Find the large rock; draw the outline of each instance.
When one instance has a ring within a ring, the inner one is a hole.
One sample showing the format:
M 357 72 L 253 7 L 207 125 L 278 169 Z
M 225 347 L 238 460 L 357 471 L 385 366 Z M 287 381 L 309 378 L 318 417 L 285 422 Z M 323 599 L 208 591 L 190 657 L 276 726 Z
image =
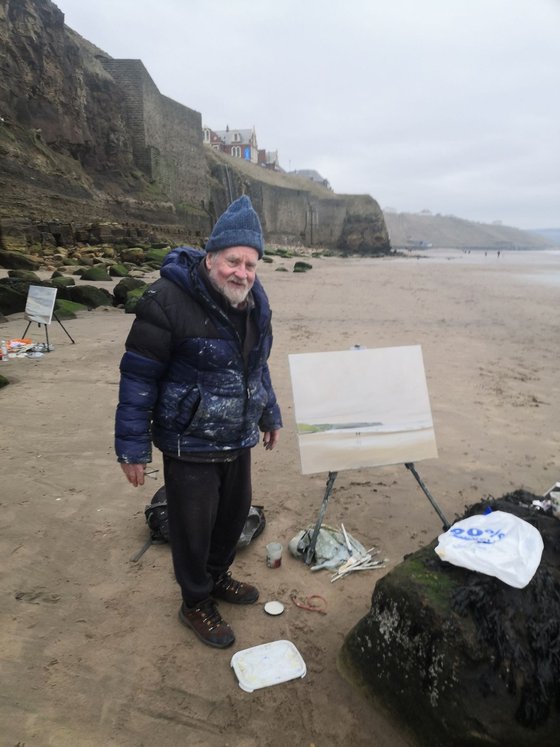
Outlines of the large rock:
M 63 298 L 85 306 L 89 309 L 96 308 L 100 306 L 113 306 L 113 295 L 106 290 L 89 285 L 76 285 L 78 286 L 60 288 L 58 292 Z
M 73 277 L 62 276 L 59 276 L 51 278 L 50 282 L 52 286 L 58 288 L 71 286 L 75 286 L 75 281 Z
M 123 250 L 121 253 L 121 260 L 124 262 L 128 262 L 136 265 L 140 265 L 144 262 L 145 258 L 145 251 L 140 247 L 133 247 Z
M 124 265 L 120 263 L 114 263 L 109 266 L 108 270 L 111 277 L 122 277 L 124 278 L 129 276 L 129 272 L 128 268 Z
M 29 270 L 33 271 L 38 269 L 40 265 L 40 261 L 39 261 L 19 252 L 13 252 L 0 250 L 0 267 L 8 269 L 12 269 Z
M 70 301 L 66 299 L 57 298 L 55 306 L 55 313 L 59 320 L 75 319 L 77 312 L 88 310 L 86 306 L 81 304 Z
M 131 277 L 125 277 L 115 287 L 113 293 L 114 293 L 115 305 L 124 305 L 130 292 L 137 289 L 142 289 L 142 293 L 147 288 L 147 284 L 143 281 L 139 279 Z
M 350 195 L 345 197 L 347 209 L 343 225 L 337 243 L 337 248 L 344 253 L 363 255 L 381 255 L 389 253 L 391 249 L 389 238 L 383 214 L 377 202 L 371 197 L 367 195 Z
M 131 290 L 128 294 L 124 305 L 125 313 L 130 314 L 135 313 L 137 304 L 140 299 L 144 294 L 146 289 L 148 286 L 143 287 L 145 288 L 139 288 Z
M 104 265 L 96 265 L 98 266 L 90 267 L 81 274 L 82 279 L 93 282 L 106 281 L 111 281 L 112 279 L 109 275 L 107 269 Z
M 9 278 L 0 279 L 0 312 L 5 315 L 23 312 L 25 309 L 27 298 L 27 294 L 29 283 L 21 279 Z
M 148 263 L 156 265 L 157 268 L 161 267 L 163 261 L 171 249 L 169 246 L 157 248 L 153 247 L 147 250 L 145 254 L 145 258 Z
M 34 272 L 30 270 L 16 269 L 8 271 L 8 278 L 15 278 L 28 281 L 30 283 L 40 285 L 41 281 L 40 277 Z
M 436 542 L 411 555 L 376 584 L 370 611 L 347 636 L 338 659 L 342 672 L 407 730 L 412 730 L 421 744 L 433 747 L 467 747 L 479 745 L 503 745 L 509 747 L 550 747 L 558 745 L 560 729 L 560 521 L 527 507 L 536 496 L 519 491 L 489 505 L 518 514 L 541 530 L 545 546 L 541 563 L 531 582 L 523 589 L 515 589 L 490 576 L 465 570 L 440 561 L 434 550 Z M 486 503 L 473 507 L 469 513 L 481 513 Z

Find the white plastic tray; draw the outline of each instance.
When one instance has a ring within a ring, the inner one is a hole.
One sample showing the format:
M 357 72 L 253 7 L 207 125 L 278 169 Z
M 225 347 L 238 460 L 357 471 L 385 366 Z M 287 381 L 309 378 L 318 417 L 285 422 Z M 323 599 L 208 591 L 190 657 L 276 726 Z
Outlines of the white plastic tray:
M 306 671 L 306 664 L 294 644 L 286 640 L 279 640 L 249 648 L 235 653 L 231 660 L 231 665 L 238 679 L 240 688 L 248 692 L 265 687 L 282 683 L 292 679 L 305 677 Z

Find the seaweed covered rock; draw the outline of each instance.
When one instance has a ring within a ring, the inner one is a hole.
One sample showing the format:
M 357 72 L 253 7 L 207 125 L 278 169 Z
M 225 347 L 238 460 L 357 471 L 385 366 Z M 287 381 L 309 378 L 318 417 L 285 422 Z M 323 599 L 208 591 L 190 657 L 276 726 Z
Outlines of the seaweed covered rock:
M 115 305 L 125 305 L 129 294 L 134 290 L 141 289 L 143 293 L 148 286 L 144 281 L 137 278 L 127 277 L 121 280 L 114 288 L 113 293 L 115 301 Z
M 516 514 L 537 528 L 543 537 L 544 549 L 539 568 L 526 588 L 517 589 L 487 575 L 463 569 L 441 561 L 434 551 L 435 542 L 411 555 L 376 584 L 370 611 L 346 637 L 339 658 L 340 670 L 407 730 L 411 730 L 420 743 L 436 747 L 468 747 L 478 745 L 506 745 L 510 747 L 557 746 L 560 727 L 560 520 L 531 505 L 539 497 L 521 490 L 498 499 L 480 502 L 468 510 L 465 516 L 483 512 L 487 507 Z
M 108 270 L 111 277 L 128 277 L 129 273 L 128 268 L 124 265 L 120 263 L 114 263 L 109 266 Z
M 26 305 L 28 285 L 30 284 L 20 279 L 12 278 L 0 278 L 0 311 L 3 315 L 7 315 L 24 311 Z
M 87 306 L 64 299 L 57 298 L 55 305 L 55 312 L 59 320 L 76 319 L 76 313 L 80 311 L 86 311 L 88 310 Z
M 72 286 L 76 285 L 75 281 L 73 277 L 65 276 L 58 276 L 51 278 L 50 282 L 52 286 L 58 288 Z
M 131 290 L 128 294 L 124 305 L 125 313 L 130 314 L 135 312 L 137 304 L 140 299 L 143 295 L 145 291 L 148 286 L 144 286 L 146 287 L 141 287 Z
M 153 247 L 149 249 L 145 252 L 145 261 L 151 265 L 153 264 L 158 269 L 160 268 L 165 258 L 170 251 L 170 247 L 166 245 L 166 246 L 158 248 Z
M 92 267 L 88 267 L 81 275 L 82 279 L 88 281 L 93 282 L 104 281 L 108 281 L 112 280 L 109 274 L 106 266 L 102 265 L 97 265 Z
M 90 309 L 102 306 L 113 306 L 113 297 L 111 293 L 106 290 L 90 285 L 77 285 L 60 288 L 58 292 L 60 296 L 66 299 L 83 305 Z
M 18 252 L 6 251 L 0 248 L 0 267 L 8 269 L 22 269 L 34 271 L 38 269 L 40 265 L 40 261 L 27 255 Z
M 41 285 L 41 281 L 40 277 L 34 272 L 30 270 L 22 269 L 14 269 L 8 271 L 8 277 L 15 278 L 28 281 L 30 283 Z

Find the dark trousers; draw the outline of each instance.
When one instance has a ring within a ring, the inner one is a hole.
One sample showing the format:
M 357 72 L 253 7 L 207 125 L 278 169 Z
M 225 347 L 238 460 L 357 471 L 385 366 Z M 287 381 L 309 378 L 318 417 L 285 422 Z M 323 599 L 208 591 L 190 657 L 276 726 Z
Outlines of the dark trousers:
M 187 462 L 164 456 L 164 473 L 167 501 L 170 542 L 175 576 L 181 588 L 183 599 L 187 606 L 194 606 L 211 595 L 215 579 L 228 570 L 235 556 L 236 546 L 245 524 L 251 504 L 252 495 L 251 482 L 251 453 L 247 448 L 233 462 Z

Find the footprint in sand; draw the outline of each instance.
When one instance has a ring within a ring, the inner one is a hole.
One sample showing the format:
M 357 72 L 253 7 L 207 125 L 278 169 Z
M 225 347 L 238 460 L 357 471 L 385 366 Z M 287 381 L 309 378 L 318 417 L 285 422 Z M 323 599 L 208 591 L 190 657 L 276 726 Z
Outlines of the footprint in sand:
M 19 591 L 14 594 L 16 599 L 34 604 L 39 604 L 43 603 L 54 604 L 60 601 L 61 596 L 44 590 L 32 590 L 30 591 Z

